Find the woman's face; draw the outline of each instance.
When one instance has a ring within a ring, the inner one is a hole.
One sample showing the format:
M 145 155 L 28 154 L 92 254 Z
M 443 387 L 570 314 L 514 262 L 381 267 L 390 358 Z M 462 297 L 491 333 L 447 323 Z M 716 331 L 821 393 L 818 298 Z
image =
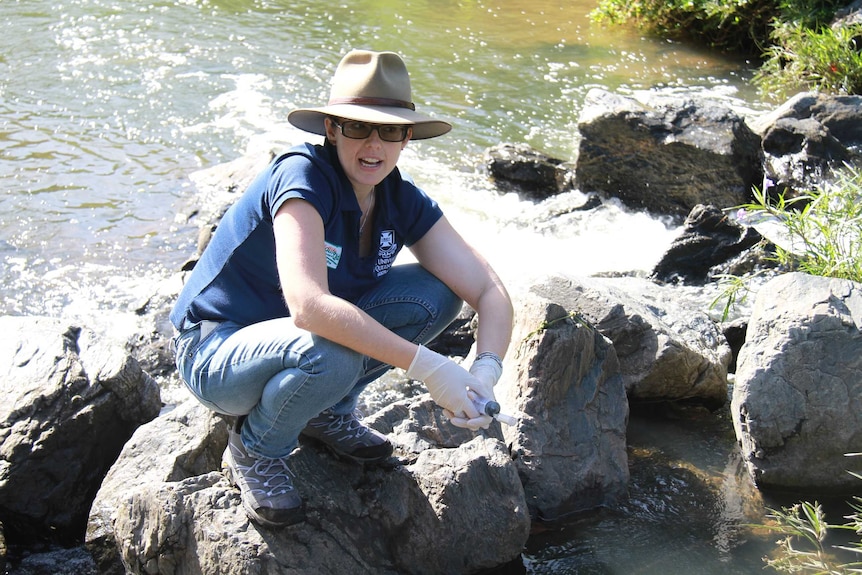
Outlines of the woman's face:
M 369 191 L 383 180 L 395 167 L 402 151 L 406 146 L 412 134 L 412 129 L 408 129 L 406 137 L 401 141 L 392 142 L 382 140 L 377 129 L 372 130 L 367 137 L 360 139 L 349 138 L 343 135 L 342 131 L 331 118 L 325 118 L 326 138 L 336 146 L 338 157 L 341 164 L 356 193 L 364 193 Z M 338 120 L 339 124 L 351 120 Z M 376 124 L 367 124 L 377 128 Z

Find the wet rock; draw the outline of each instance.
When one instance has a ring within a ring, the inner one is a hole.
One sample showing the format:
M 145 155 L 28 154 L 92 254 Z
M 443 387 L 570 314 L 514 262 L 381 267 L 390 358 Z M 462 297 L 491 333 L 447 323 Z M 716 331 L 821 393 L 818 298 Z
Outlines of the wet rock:
M 102 480 L 127 440 L 138 426 L 156 417 L 161 407 L 158 386 L 122 348 L 106 345 L 92 332 L 51 318 L 15 317 L 0 317 L 0 330 L 5 334 L 0 343 L 0 389 L 4 399 L 0 408 L 0 512 L 8 539 L 35 538 L 68 543 L 81 540 L 90 506 Z
M 682 233 L 674 241 L 654 268 L 650 277 L 660 282 L 675 283 L 702 284 L 710 280 L 710 272 L 714 267 L 724 263 L 758 243 L 763 238 L 752 228 L 743 226 L 728 217 L 722 210 L 715 206 L 699 204 L 692 209 L 685 221 Z
M 491 176 L 501 188 L 507 191 L 515 191 L 527 199 L 539 201 L 572 188 L 570 171 L 562 161 L 546 155 L 525 144 L 512 144 L 504 143 L 486 150 L 485 163 Z
M 96 568 L 96 564 L 86 550 L 81 547 L 68 548 L 70 549 L 58 548 L 43 552 L 29 553 L 18 562 L 10 575 L 101 575 Z
M 469 354 L 471 347 L 475 341 L 477 322 L 475 310 L 464 304 L 460 313 L 441 334 L 427 344 L 428 348 L 447 356 L 465 357 Z
M 581 136 L 576 171 L 576 183 L 583 192 L 597 191 L 609 197 L 617 197 L 629 207 L 646 210 L 654 214 L 684 217 L 698 204 L 712 204 L 726 208 L 749 201 L 751 187 L 762 182 L 760 139 L 746 124 L 743 117 L 724 105 L 702 98 L 653 93 L 642 101 L 594 88 L 587 94 L 578 125 Z
M 860 480 L 848 472 L 862 473 L 862 458 L 845 456 L 858 451 L 862 441 L 862 313 L 862 285 L 850 281 L 789 273 L 773 279 L 759 291 L 740 353 L 731 407 L 734 426 L 749 473 L 759 487 L 822 493 L 857 493 Z
M 686 305 L 677 288 L 660 286 L 649 281 L 636 278 L 605 279 L 561 276 L 554 276 L 531 290 L 578 314 L 613 342 L 629 402 L 682 401 L 700 404 L 712 410 L 727 404 L 727 369 L 731 356 L 730 348 L 714 322 L 697 307 Z
M 785 193 L 789 198 L 818 187 L 831 176 L 833 170 L 847 162 L 858 162 L 862 157 L 862 96 L 837 96 L 810 92 L 797 94 L 777 109 L 748 121 L 753 130 L 761 136 L 764 158 L 764 182 L 758 186 L 764 188 L 773 187 L 775 193 Z

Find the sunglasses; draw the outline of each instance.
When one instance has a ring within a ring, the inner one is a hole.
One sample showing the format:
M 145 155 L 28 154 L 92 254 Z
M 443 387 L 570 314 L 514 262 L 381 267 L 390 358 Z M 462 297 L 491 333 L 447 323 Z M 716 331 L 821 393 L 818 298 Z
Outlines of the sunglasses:
M 367 123 L 358 121 L 347 120 L 340 123 L 334 119 L 330 120 L 341 132 L 346 137 L 352 139 L 363 139 L 367 138 L 376 130 L 381 140 L 388 142 L 401 142 L 407 137 L 410 126 L 406 125 L 384 124 L 380 125 Z

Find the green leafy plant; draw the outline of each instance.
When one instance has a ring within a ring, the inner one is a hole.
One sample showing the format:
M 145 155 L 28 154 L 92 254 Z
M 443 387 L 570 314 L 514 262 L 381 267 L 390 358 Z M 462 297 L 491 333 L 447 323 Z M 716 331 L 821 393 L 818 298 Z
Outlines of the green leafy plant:
M 856 496 L 849 504 L 853 512 L 845 518 L 849 521 L 844 524 L 829 524 L 820 504 L 804 502 L 778 510 L 769 510 L 768 518 L 772 520 L 772 524 L 761 526 L 784 536 L 778 542 L 778 555 L 773 558 L 763 558 L 767 565 L 780 572 L 795 573 L 807 573 L 815 575 L 845 575 L 862 573 L 862 562 L 856 561 L 841 563 L 834 553 L 830 552 L 825 542 L 828 533 L 832 530 L 848 530 L 862 535 L 862 498 Z M 837 545 L 832 549 L 845 551 L 862 556 L 862 542 L 857 542 L 850 545 Z M 859 456 L 858 452 L 848 456 Z M 858 474 L 852 474 L 856 477 L 862 479 Z
M 800 88 L 838 94 L 862 94 L 862 24 L 834 28 L 830 27 L 809 28 L 799 23 L 784 23 L 776 26 L 771 36 L 772 45 L 765 50 L 765 62 L 756 73 L 754 79 L 762 93 L 787 93 Z
M 726 321 L 729 317 L 733 307 L 738 303 L 744 303 L 751 292 L 751 288 L 750 283 L 755 276 L 764 272 L 758 272 L 746 277 L 742 277 L 731 274 L 719 274 L 714 277 L 722 288 L 716 297 L 711 303 L 710 308 L 713 309 L 721 305 L 722 309 L 721 322 Z
M 735 51 L 749 53 L 758 50 L 759 41 L 768 35 L 770 22 L 777 14 L 777 4 L 774 0 L 600 0 L 597 7 L 591 14 L 592 19 L 597 22 L 619 25 L 625 23 L 632 23 L 641 30 L 657 36 L 694 41 L 725 51 Z
M 753 190 L 754 202 L 732 209 L 737 211 L 737 217 L 760 231 L 774 246 L 774 255 L 767 258 L 775 261 L 783 271 L 798 270 L 812 275 L 840 278 L 862 283 L 862 171 L 851 166 L 846 166 L 834 174 L 834 180 L 820 188 L 789 199 L 782 194 L 772 197 L 768 192 L 757 189 Z M 722 321 L 727 319 L 733 306 L 744 301 L 750 291 L 752 281 L 768 271 L 762 270 L 744 277 L 727 274 L 715 276 L 722 288 L 710 307 L 723 306 Z
M 835 172 L 835 179 L 818 190 L 813 190 L 790 199 L 781 194 L 775 199 L 762 190 L 754 190 L 755 202 L 741 207 L 756 220 L 758 215 L 779 224 L 783 232 L 769 238 L 776 246 L 776 257 L 779 264 L 814 275 L 862 281 L 862 171 L 849 165 Z

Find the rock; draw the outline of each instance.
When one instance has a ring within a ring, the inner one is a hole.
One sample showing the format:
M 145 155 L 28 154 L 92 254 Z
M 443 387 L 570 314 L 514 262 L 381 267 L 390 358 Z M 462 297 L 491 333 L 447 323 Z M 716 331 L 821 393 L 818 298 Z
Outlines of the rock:
M 222 455 L 227 443 L 227 426 L 222 419 L 194 401 L 187 401 L 178 407 L 142 428 L 127 442 L 117 462 L 109 471 L 92 505 L 87 526 L 86 545 L 98 564 L 100 573 L 122 575 L 124 571 L 117 549 L 113 524 L 118 507 L 129 500 L 133 493 L 148 486 L 179 482 L 189 478 L 204 475 L 220 468 Z
M 543 293 L 529 293 L 516 303 L 517 312 L 513 337 L 513 348 L 506 358 L 504 374 L 497 386 L 497 395 L 503 406 L 519 415 L 518 425 L 502 429 L 518 469 L 532 515 L 543 520 L 553 520 L 567 514 L 617 503 L 626 496 L 629 476 L 626 448 L 626 429 L 628 417 L 628 404 L 616 354 L 612 344 L 596 330 L 573 315 L 577 310 L 567 293 L 551 290 Z
M 738 353 L 744 343 L 748 326 L 748 317 L 738 319 L 722 324 L 720 328 L 732 351 L 731 361 L 728 367 L 728 371 L 735 374 L 737 367 Z
M 0 317 L 0 329 L 5 335 L 0 342 L 0 365 L 5 366 L 0 374 L 0 391 L 4 399 L 0 408 L 0 514 L 6 526 L 6 537 L 34 537 L 64 543 L 81 542 L 90 506 L 102 480 L 127 440 L 138 426 L 156 417 L 161 407 L 158 386 L 122 348 L 103 344 L 92 332 L 50 318 Z
M 745 342 L 739 354 L 737 374 L 731 405 L 734 426 L 749 473 L 759 487 L 823 493 L 857 493 L 860 480 L 847 472 L 862 473 L 862 458 L 844 456 L 858 451 L 862 441 L 862 310 L 862 285 L 851 281 L 789 273 L 773 279 L 759 291 L 749 323 Z
M 188 176 L 198 191 L 192 196 L 196 198 L 197 205 L 186 209 L 186 220 L 198 222 L 196 253 L 190 256 L 181 266 L 182 271 L 190 271 L 198 261 L 223 215 L 245 190 L 253 180 L 277 155 L 277 145 L 265 143 L 234 160 L 194 172 Z
M 485 163 L 492 178 L 504 189 L 516 191 L 526 198 L 539 201 L 560 193 L 571 188 L 570 172 L 562 161 L 548 156 L 524 144 L 502 144 L 486 150 Z
M 679 288 L 664 287 L 636 278 L 610 279 L 555 276 L 531 289 L 575 313 L 612 341 L 618 358 L 623 382 L 630 402 L 681 401 L 700 404 L 715 410 L 727 403 L 727 370 L 731 357 L 731 350 L 715 324 L 708 316 L 693 305 L 686 305 Z
M 845 6 L 840 8 L 835 11 L 833 23 L 829 24 L 831 28 L 836 29 L 862 24 L 862 0 L 855 0 Z M 856 43 L 857 51 L 861 47 L 859 43 Z
M 653 269 L 650 277 L 661 282 L 674 283 L 702 284 L 710 280 L 710 271 L 716 266 L 726 262 L 758 243 L 763 238 L 752 228 L 743 226 L 731 219 L 719 208 L 713 205 L 705 205 L 699 204 L 692 209 L 685 221 L 682 233 L 672 244 Z
M 735 206 L 749 201 L 751 187 L 762 183 L 760 138 L 749 129 L 743 118 L 728 107 L 706 99 L 654 93 L 645 102 L 593 88 L 587 93 L 578 126 L 581 136 L 576 171 L 576 183 L 583 193 L 597 191 L 607 196 L 616 197 L 633 209 L 644 209 L 654 214 L 684 217 L 698 204 L 713 204 L 723 208 Z
M 446 356 L 466 357 L 475 341 L 476 323 L 476 311 L 464 304 L 461 311 L 449 326 L 435 338 L 426 345 L 430 349 Z
M 818 187 L 831 176 L 833 170 L 847 162 L 858 162 L 862 157 L 862 96 L 838 96 L 810 92 L 797 94 L 778 108 L 749 121 L 753 130 L 761 136 L 764 159 L 764 182 L 758 186 L 764 188 L 775 187 L 774 191 L 792 197 Z
M 80 547 L 66 549 L 58 548 L 44 552 L 29 554 L 20 561 L 10 573 L 10 575 L 101 575 L 96 569 L 95 563 L 86 550 Z
M 339 461 L 314 445 L 302 445 L 290 456 L 291 468 L 296 474 L 295 484 L 306 500 L 307 522 L 281 530 L 267 530 L 249 523 L 240 505 L 238 491 L 217 471 L 213 457 L 227 445 L 226 424 L 193 401 L 139 429 L 106 479 L 91 516 L 88 544 L 100 558 L 102 573 L 121 573 L 117 552 L 127 573 L 209 573 L 225 575 L 236 573 L 407 573 L 474 572 L 504 563 L 519 554 L 529 534 L 530 520 L 517 472 L 503 443 L 490 435 L 474 435 L 439 421 L 439 412 L 426 394 L 420 402 L 393 404 L 369 423 L 390 434 L 401 461 L 388 468 L 367 468 Z M 471 439 L 452 448 L 444 445 L 464 440 L 466 432 Z

